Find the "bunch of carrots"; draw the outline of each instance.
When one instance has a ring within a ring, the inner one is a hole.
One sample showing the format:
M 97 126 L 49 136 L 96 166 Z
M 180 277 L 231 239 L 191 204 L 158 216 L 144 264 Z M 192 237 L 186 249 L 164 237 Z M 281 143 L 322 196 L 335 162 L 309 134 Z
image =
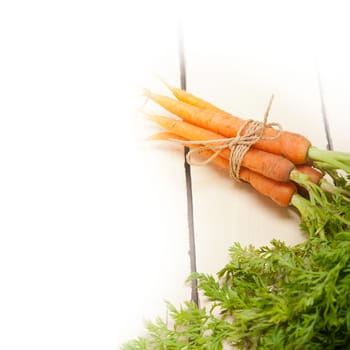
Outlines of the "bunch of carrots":
M 239 174 L 240 180 L 248 183 L 260 193 L 268 197 L 281 206 L 298 206 L 302 200 L 299 192 L 302 187 L 307 189 L 313 198 L 319 193 L 318 187 L 325 192 L 337 193 L 346 201 L 350 201 L 350 193 L 346 184 L 337 187 L 337 174 L 339 170 L 350 174 L 350 154 L 346 153 L 327 150 L 321 150 L 312 145 L 310 141 L 302 135 L 286 131 L 281 132 L 272 127 L 265 127 L 262 139 L 258 140 L 248 151 L 243 158 Z M 148 90 L 144 91 L 145 96 L 179 118 L 173 118 L 160 115 L 149 115 L 150 119 L 158 124 L 166 130 L 149 137 L 153 140 L 178 140 L 192 149 L 200 146 L 187 141 L 202 141 L 206 145 L 208 141 L 235 137 L 245 121 L 196 96 L 176 87 L 166 84 L 175 98 L 157 94 Z M 217 157 L 213 157 L 212 162 L 223 169 L 229 169 L 230 149 L 224 148 Z M 214 152 L 206 147 L 197 152 L 208 158 L 212 156 Z M 331 177 L 325 177 L 327 173 Z
M 148 334 L 125 345 L 124 350 L 173 349 L 224 349 L 234 346 L 238 349 L 349 349 L 350 331 L 350 300 L 348 293 L 350 278 L 350 154 L 341 152 L 321 150 L 313 146 L 309 140 L 300 135 L 266 126 L 264 133 L 265 138 L 254 143 L 244 155 L 239 172 L 240 180 L 248 183 L 260 193 L 269 197 L 281 206 L 294 206 L 301 215 L 301 229 L 308 234 L 304 242 L 290 247 L 278 240 L 273 240 L 270 246 L 242 248 L 238 243 L 230 248 L 230 262 L 214 276 L 203 273 L 190 275 L 190 279 L 196 279 L 200 290 L 210 303 L 210 307 L 201 307 L 189 302 L 177 309 L 169 303 L 170 316 L 174 324 L 170 326 L 160 319 L 147 325 Z M 191 94 L 168 85 L 175 98 L 159 95 L 146 90 L 144 95 L 174 114 L 175 118 L 151 114 L 150 118 L 166 130 L 151 136 L 151 140 L 174 140 L 199 152 L 217 165 L 225 169 L 230 169 L 231 151 L 223 147 L 218 153 L 206 145 L 234 137 L 246 128 L 246 122 Z

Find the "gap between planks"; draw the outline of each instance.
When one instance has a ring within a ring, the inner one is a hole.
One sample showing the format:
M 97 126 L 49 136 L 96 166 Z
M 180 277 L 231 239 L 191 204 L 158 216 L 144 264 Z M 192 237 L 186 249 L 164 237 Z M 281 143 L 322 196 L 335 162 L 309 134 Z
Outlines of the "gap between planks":
M 316 73 L 317 77 L 317 81 L 319 92 L 320 101 L 321 107 L 321 111 L 324 127 L 327 143 L 327 148 L 328 150 L 332 150 L 334 149 L 333 145 L 333 141 L 331 135 L 329 125 L 326 108 L 325 104 L 323 88 L 320 71 L 316 60 L 315 65 Z
M 190 267 L 190 273 L 197 272 L 196 253 L 196 249 L 194 227 L 193 202 L 193 195 L 192 184 L 191 169 L 190 165 L 186 162 L 186 156 L 189 151 L 188 147 L 184 147 L 184 163 L 186 186 L 187 208 L 188 234 L 189 232 L 189 245 Z M 185 91 L 187 87 L 186 72 L 186 65 L 185 54 L 184 41 L 183 28 L 181 23 L 179 23 L 178 34 L 179 65 L 180 75 L 180 87 Z M 193 279 L 191 281 L 191 301 L 195 303 L 198 307 L 199 303 L 198 290 L 198 285 L 197 280 Z

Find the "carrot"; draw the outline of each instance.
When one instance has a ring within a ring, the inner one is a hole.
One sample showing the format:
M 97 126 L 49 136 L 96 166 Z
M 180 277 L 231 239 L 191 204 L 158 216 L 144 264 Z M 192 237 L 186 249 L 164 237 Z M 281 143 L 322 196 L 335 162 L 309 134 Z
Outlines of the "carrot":
M 284 157 L 269 153 L 256 149 L 250 148 L 245 155 L 242 161 L 241 165 L 251 170 L 277 181 L 288 181 L 291 173 L 296 166 Z M 222 135 L 213 132 L 185 122 L 162 116 L 152 115 L 149 118 L 171 132 L 188 140 L 206 140 L 204 141 L 219 139 L 223 139 Z M 231 158 L 229 149 L 223 149 L 222 156 L 227 159 Z
M 199 102 L 200 99 L 193 95 L 188 98 L 185 91 L 181 92 L 181 98 L 184 102 L 175 100 L 165 96 L 154 94 L 145 89 L 145 95 L 176 115 L 191 123 L 219 133 L 227 137 L 235 136 L 245 121 L 226 112 L 219 109 L 203 100 Z M 350 174 L 350 153 L 330 150 L 323 150 L 313 146 L 309 140 L 300 134 L 284 131 L 279 138 L 272 140 L 260 140 L 252 147 L 286 157 L 297 165 L 315 161 L 319 164 L 322 164 L 322 168 L 327 167 L 330 169 L 342 170 Z M 272 138 L 277 135 L 278 131 L 269 127 L 264 130 L 264 137 Z M 206 108 L 197 106 L 204 103 Z M 180 93 L 176 92 L 179 97 Z
M 144 93 L 147 97 L 157 103 L 170 112 L 178 116 L 184 120 L 190 123 L 215 132 L 226 137 L 235 137 L 245 121 L 224 111 L 203 108 L 180 101 L 178 101 L 166 96 L 156 94 L 146 89 Z M 304 164 L 308 159 L 308 153 L 311 143 L 304 136 L 294 133 L 283 131 L 280 137 L 274 140 L 260 140 L 253 146 L 255 148 L 275 154 L 284 156 L 296 164 Z M 269 138 L 278 136 L 278 131 L 268 126 L 264 132 L 264 136 Z
M 275 181 L 244 167 L 241 166 L 239 176 L 241 180 L 248 183 L 258 192 L 268 197 L 281 206 L 286 207 L 290 205 L 293 195 L 297 193 L 297 188 L 295 184 L 291 182 L 281 182 Z M 167 132 L 163 132 L 154 135 L 149 138 L 151 140 L 158 140 L 179 139 L 185 142 L 186 138 Z M 213 161 L 216 165 L 223 169 L 228 170 L 230 166 L 228 160 L 220 155 L 213 159 Z M 213 155 L 213 151 L 205 149 L 198 152 L 207 158 Z M 199 147 L 199 145 L 188 145 L 192 148 Z
M 253 188 L 258 192 L 268 197 L 281 206 L 286 207 L 290 205 L 293 196 L 297 193 L 297 189 L 295 184 L 291 182 L 278 182 L 271 179 L 267 178 L 262 175 L 252 171 L 246 168 L 242 167 L 240 171 L 240 178 L 244 181 L 250 183 Z
M 323 177 L 323 173 L 316 169 L 311 166 L 307 165 L 299 165 L 295 167 L 298 171 L 304 174 L 309 176 L 311 181 L 316 184 L 319 184 L 322 177 Z
M 170 132 L 160 132 L 155 134 L 148 138 L 148 140 L 165 140 L 165 141 L 173 139 L 179 140 L 181 141 L 188 141 L 188 139 Z M 229 169 L 229 161 L 220 155 L 214 158 L 213 157 L 213 162 L 221 168 L 224 169 Z M 206 149 L 202 149 L 204 150 L 199 150 L 198 153 L 206 158 L 208 158 L 212 156 L 214 152 L 210 150 Z M 184 146 L 186 146 L 192 148 L 198 148 L 200 145 L 187 144 L 184 142 Z
M 308 176 L 310 181 L 316 184 L 321 184 L 321 186 L 325 184 L 326 180 L 323 179 L 323 173 L 317 169 L 312 167 L 311 165 L 298 165 L 294 168 L 299 172 Z M 155 134 L 148 138 L 150 140 L 168 140 L 175 139 L 183 141 L 189 140 L 172 132 L 160 132 Z M 228 163 L 228 159 L 230 158 L 230 153 L 228 149 L 224 149 L 221 153 L 217 158 L 219 158 L 219 163 L 221 163 L 223 158 L 225 161 L 225 166 L 221 166 L 222 168 L 226 168 L 226 163 Z M 214 152 L 208 150 L 204 150 L 197 153 L 207 156 L 208 159 Z M 191 148 L 197 147 L 199 145 L 187 144 L 184 141 L 184 145 Z M 216 158 L 212 159 L 215 163 Z M 205 153 L 204 151 L 209 151 Z M 329 186 L 329 183 L 326 184 Z M 323 189 L 326 190 L 326 188 Z M 322 178 L 322 183 L 321 181 Z
M 337 186 L 325 178 L 323 173 L 317 169 L 313 168 L 314 167 L 307 166 L 301 165 L 303 166 L 297 166 L 296 169 L 300 172 L 304 174 L 309 176 L 310 181 L 311 181 L 316 184 L 319 185 L 320 188 L 326 192 L 340 195 L 346 202 L 350 203 L 350 191 L 344 188 Z
M 297 165 L 295 170 L 291 173 L 291 180 L 294 186 L 296 186 L 297 192 L 306 197 L 309 197 L 309 193 L 307 189 L 303 187 L 303 182 L 304 184 L 308 181 L 320 186 L 320 188 L 326 192 L 340 195 L 346 202 L 350 203 L 350 192 L 343 188 L 338 187 L 325 179 L 322 172 L 309 165 Z M 286 206 L 288 194 L 291 192 L 291 186 L 287 185 L 283 190 L 282 184 L 287 184 L 290 182 L 280 182 L 272 180 L 279 185 L 274 186 L 273 183 L 259 177 L 258 175 L 262 175 L 242 166 L 239 175 L 242 181 L 248 182 L 259 192 L 274 200 L 278 205 Z M 160 132 L 150 137 L 149 140 L 162 140 L 177 139 L 183 141 L 189 140 L 188 139 L 170 132 Z M 228 159 L 220 155 L 212 160 L 215 164 L 224 169 L 229 169 L 230 165 Z M 210 158 L 214 152 L 207 149 L 198 150 L 198 153 L 206 158 Z M 199 145 L 189 144 L 183 143 L 190 148 L 196 148 L 201 146 Z M 282 197 L 284 193 L 286 197 Z M 249 170 L 252 174 L 250 176 Z M 269 179 L 263 176 L 261 177 Z
M 323 173 L 310 165 L 297 165 L 296 164 L 295 169 L 301 173 L 309 176 L 311 182 L 312 182 L 316 184 L 320 184 L 320 181 L 323 177 Z M 184 137 L 174 134 L 176 133 L 166 132 L 158 132 L 160 133 L 155 134 L 148 138 L 150 140 L 166 140 L 177 139 L 183 141 L 189 140 Z M 228 149 L 226 148 L 227 149 L 223 149 L 220 155 L 220 158 L 225 158 L 223 159 L 228 160 L 230 157 L 230 153 Z M 185 146 L 192 148 L 194 145 L 189 144 L 185 144 Z M 200 154 L 204 154 L 205 153 L 199 152 Z M 214 152 L 211 152 L 211 156 L 212 154 Z
M 187 141 L 189 140 L 184 137 L 183 137 L 171 132 L 161 132 L 154 134 L 146 139 L 148 140 L 162 140 L 166 141 L 167 140 L 176 139 L 182 141 Z M 184 144 L 186 145 L 184 146 L 190 146 L 188 145 Z
M 163 82 L 175 97 L 180 101 L 190 104 L 190 105 L 210 110 L 223 112 L 223 110 L 208 102 L 186 91 L 179 88 L 177 88 L 167 83 L 167 82 L 163 81 Z
M 214 111 L 223 111 L 223 110 L 208 102 L 182 89 L 172 86 L 163 80 L 163 82 L 172 93 L 178 100 L 189 104 L 193 106 L 204 108 Z M 320 171 L 305 164 L 297 165 L 296 168 L 300 172 L 310 176 L 310 179 L 313 183 L 318 184 L 323 175 Z M 227 155 L 229 150 L 225 150 L 223 154 Z

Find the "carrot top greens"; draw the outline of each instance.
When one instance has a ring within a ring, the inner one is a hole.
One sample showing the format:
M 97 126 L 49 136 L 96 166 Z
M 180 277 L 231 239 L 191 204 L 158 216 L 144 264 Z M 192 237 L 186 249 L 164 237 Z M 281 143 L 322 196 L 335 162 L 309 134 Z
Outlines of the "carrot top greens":
M 185 302 L 178 309 L 168 302 L 168 307 L 172 320 L 169 325 L 160 319 L 147 324 L 148 336 L 131 341 L 123 346 L 122 350 L 167 349 L 232 349 L 277 349 L 292 350 L 343 349 L 348 348 L 350 341 L 350 208 L 346 195 L 349 191 L 348 182 L 348 174 L 341 174 L 332 170 L 327 174 L 333 179 L 338 191 L 334 193 L 326 192 L 320 187 L 309 182 L 306 178 L 297 180 L 309 191 L 309 199 L 304 198 L 299 195 L 293 196 L 293 204 L 301 214 L 301 229 L 307 234 L 304 242 L 290 246 L 278 240 L 273 240 L 269 246 L 255 247 L 242 247 L 238 242 L 230 248 L 230 261 L 215 276 L 201 273 L 191 274 L 190 279 L 198 279 L 198 288 L 207 299 L 204 306 L 199 307 L 190 302 Z

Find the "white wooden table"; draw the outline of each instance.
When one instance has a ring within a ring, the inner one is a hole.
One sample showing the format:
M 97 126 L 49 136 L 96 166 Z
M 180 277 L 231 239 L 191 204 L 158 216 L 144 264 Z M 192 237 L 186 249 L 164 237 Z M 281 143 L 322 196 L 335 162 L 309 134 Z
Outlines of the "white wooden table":
M 289 5 L 223 2 L 214 6 L 203 3 L 137 2 L 122 6 L 109 2 L 69 1 L 56 6 L 39 3 L 1 6 L 1 48 L 1 124 L 0 131 L 1 165 L 0 298 L 0 349 L 115 349 L 128 340 L 144 334 L 144 320 L 167 317 L 165 299 L 177 305 L 191 297 L 191 288 L 184 283 L 190 272 L 188 205 L 183 153 L 178 145 L 145 141 L 147 137 L 159 130 L 138 109 L 163 113 L 161 109 L 150 102 L 143 106 L 142 89 L 146 87 L 160 93 L 169 94 L 157 75 L 174 85 L 180 86 L 178 20 L 180 16 L 183 33 L 187 90 L 237 115 L 262 119 L 270 94 L 276 95 L 269 120 L 281 123 L 285 129 L 305 134 L 317 147 L 326 148 L 327 143 L 320 91 L 321 86 L 330 135 L 335 149 L 350 151 L 348 138 L 350 95 L 347 84 L 350 80 L 349 53 L 346 46 L 349 29 L 346 8 L 314 6 L 294 2 Z M 301 241 L 304 236 L 298 231 L 299 218 L 293 210 L 282 208 L 257 194 L 246 185 L 234 183 L 224 172 L 208 167 L 191 167 L 196 268 L 198 272 L 215 273 L 228 261 L 228 248 L 235 242 L 258 245 L 267 244 L 274 237 L 292 244 Z
M 327 149 L 327 127 L 333 146 L 337 149 L 347 151 L 350 146 L 345 125 L 349 126 L 348 108 L 350 95 L 347 88 L 349 77 L 348 59 L 349 54 L 342 44 L 350 27 L 343 20 L 341 9 L 321 8 L 315 14 L 313 8 L 294 6 L 265 13 L 263 3 L 253 12 L 248 4 L 241 6 L 224 7 L 217 11 L 208 8 L 194 17 L 194 10 L 182 13 L 182 27 L 186 69 L 187 90 L 239 116 L 246 117 L 262 118 L 270 95 L 274 93 L 275 97 L 269 120 L 281 123 L 285 129 L 305 134 L 317 147 Z M 274 237 L 292 244 L 301 241 L 303 237 L 298 228 L 299 218 L 293 210 L 278 207 L 268 199 L 261 197 L 245 185 L 233 183 L 225 173 L 211 167 L 191 167 L 195 245 L 197 271 L 215 274 L 228 260 L 228 249 L 236 240 L 245 245 L 251 244 L 260 245 L 268 244 Z M 123 326 L 122 337 L 132 328 L 138 328 L 137 322 L 144 319 L 153 320 L 157 315 L 166 320 L 164 298 L 177 304 L 191 297 L 190 286 L 184 287 L 183 282 L 190 271 L 189 245 L 186 207 L 187 203 L 183 153 L 177 145 L 172 146 L 161 142 L 151 145 L 144 144 L 145 152 L 149 153 L 153 168 L 149 184 L 157 194 L 154 200 L 158 200 L 161 193 L 161 204 L 155 211 L 165 213 L 159 228 L 160 239 L 153 231 L 156 220 L 151 222 L 149 228 L 154 234 L 149 253 L 160 262 L 155 271 L 150 263 L 148 275 L 154 284 L 143 286 L 141 295 L 148 301 L 133 322 Z M 170 83 L 179 86 L 179 47 L 171 26 L 168 37 L 174 39 L 172 50 L 175 60 L 173 69 L 161 67 L 157 72 Z M 152 90 L 169 95 L 167 89 L 160 83 L 151 79 Z M 164 113 L 162 109 L 149 102 L 144 109 Z M 327 19 L 333 24 L 325 26 Z M 328 123 L 326 127 L 324 117 Z

